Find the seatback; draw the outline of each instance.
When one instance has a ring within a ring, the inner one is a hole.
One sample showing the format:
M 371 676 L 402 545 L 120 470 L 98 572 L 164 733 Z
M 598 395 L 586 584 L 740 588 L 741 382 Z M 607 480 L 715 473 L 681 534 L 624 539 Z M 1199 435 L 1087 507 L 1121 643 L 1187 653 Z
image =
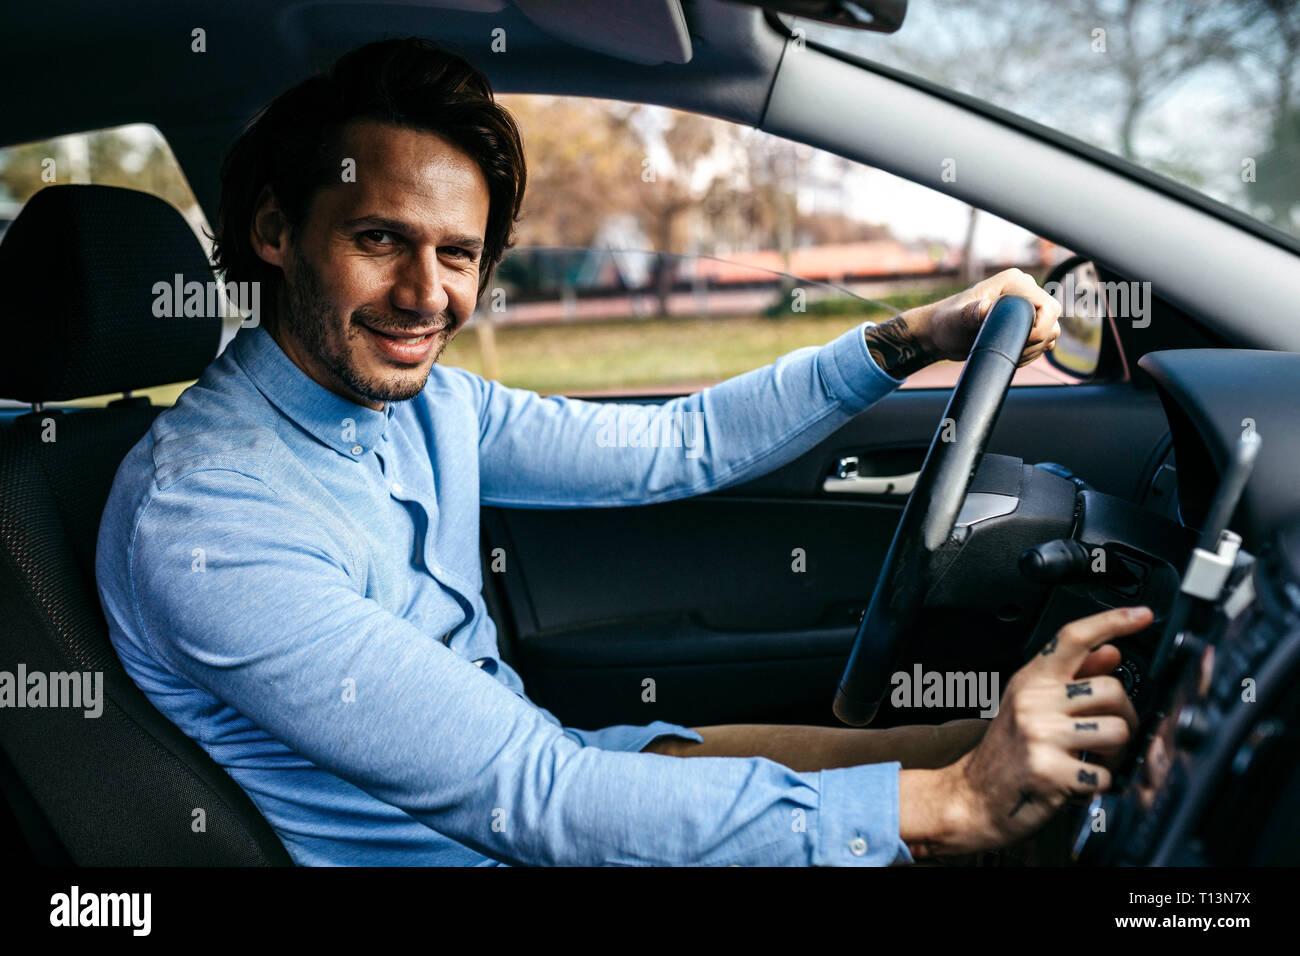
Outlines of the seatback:
M 41 404 L 134 390 L 196 378 L 216 354 L 221 328 L 220 315 L 162 318 L 154 315 L 155 284 L 213 280 L 201 246 L 181 214 L 157 197 L 112 186 L 48 186 L 29 201 L 0 242 L 0 397 L 32 403 L 34 410 L 0 426 L 0 674 L 103 673 L 102 714 L 93 718 L 76 708 L 0 706 L 0 793 L 38 862 L 89 865 L 289 865 L 290 859 L 275 834 L 242 790 L 206 753 L 155 710 L 124 671 L 113 650 L 94 582 L 95 550 L 100 517 L 119 463 L 161 412 L 144 398 L 124 397 L 101 409 L 43 410 Z

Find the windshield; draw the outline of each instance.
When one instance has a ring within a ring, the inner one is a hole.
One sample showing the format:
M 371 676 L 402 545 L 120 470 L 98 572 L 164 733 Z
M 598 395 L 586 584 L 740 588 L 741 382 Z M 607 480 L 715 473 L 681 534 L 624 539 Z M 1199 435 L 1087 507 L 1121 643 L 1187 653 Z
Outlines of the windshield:
M 797 39 L 846 51 L 982 100 L 1069 135 L 1200 192 L 1295 237 L 1300 233 L 1300 5 L 1292 0 L 1052 0 L 911 0 L 901 31 L 889 35 L 840 28 L 813 21 L 788 19 Z

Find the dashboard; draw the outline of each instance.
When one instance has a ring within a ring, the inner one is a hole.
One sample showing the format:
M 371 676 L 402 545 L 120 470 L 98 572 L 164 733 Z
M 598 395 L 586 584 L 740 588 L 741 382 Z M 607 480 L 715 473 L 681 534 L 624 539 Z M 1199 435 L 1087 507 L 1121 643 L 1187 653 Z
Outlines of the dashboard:
M 1204 614 L 1166 637 L 1169 663 L 1152 677 L 1165 688 L 1145 721 L 1133 758 L 1109 793 L 1096 797 L 1076 821 L 1074 856 L 1079 863 L 1105 865 L 1293 865 L 1300 861 L 1300 698 L 1295 682 L 1300 669 L 1300 523 L 1294 523 L 1272 536 L 1258 559 L 1246 557 L 1236 561 L 1223 594 Z
M 1263 865 L 1300 864 L 1300 557 L 1300 354 L 1264 351 L 1192 349 L 1147 354 L 1138 364 L 1155 381 L 1169 421 L 1171 441 L 1158 457 L 1143 505 L 1201 536 L 1165 619 L 1155 651 L 1141 665 L 1145 683 L 1139 733 L 1111 790 L 1074 809 L 1073 858 L 1082 865 Z M 1233 463 L 1256 438 L 1251 468 Z
M 1152 378 L 1163 405 L 1172 436 L 1171 456 L 1177 460 L 1176 513 L 1182 525 L 1199 530 L 1206 518 L 1210 503 L 1241 436 L 1248 432 L 1260 436 L 1262 448 L 1230 526 L 1242 536 L 1244 548 L 1257 551 L 1274 530 L 1300 518 L 1300 372 L 1300 354 L 1258 350 L 1189 349 L 1149 353 L 1137 363 Z M 1168 473 L 1157 469 L 1151 490 L 1159 497 L 1168 493 Z

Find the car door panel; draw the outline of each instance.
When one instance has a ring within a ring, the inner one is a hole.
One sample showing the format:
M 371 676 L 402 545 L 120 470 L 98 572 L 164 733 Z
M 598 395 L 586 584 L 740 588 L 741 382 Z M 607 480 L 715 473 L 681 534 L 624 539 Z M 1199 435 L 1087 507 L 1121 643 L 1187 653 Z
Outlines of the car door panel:
M 485 581 L 500 628 L 503 654 L 522 672 L 531 697 L 572 726 L 588 727 L 662 719 L 691 724 L 767 721 L 834 724 L 829 702 L 907 497 L 836 492 L 823 490 L 841 458 L 855 456 L 863 474 L 901 475 L 918 468 L 947 404 L 946 391 L 904 390 L 890 395 L 798 459 L 743 485 L 691 499 L 645 507 L 563 510 L 484 509 L 484 554 L 502 557 L 496 572 L 485 559 Z M 1011 389 L 988 451 L 1065 465 L 1104 492 L 1131 497 L 1166 429 L 1158 398 L 1126 384 Z M 995 635 L 962 635 L 962 622 L 953 621 L 950 647 L 927 635 L 928 662 L 972 666 Z

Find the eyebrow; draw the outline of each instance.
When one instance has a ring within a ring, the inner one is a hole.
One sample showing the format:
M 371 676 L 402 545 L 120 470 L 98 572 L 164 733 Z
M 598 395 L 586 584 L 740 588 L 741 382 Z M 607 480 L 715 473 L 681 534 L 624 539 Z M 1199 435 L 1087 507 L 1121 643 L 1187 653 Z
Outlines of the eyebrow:
M 359 226 L 368 226 L 394 232 L 404 235 L 410 235 L 418 231 L 405 222 L 381 216 L 369 215 L 347 220 L 343 224 L 344 228 L 349 229 Z M 481 252 L 484 246 L 483 239 L 470 235 L 454 235 L 446 238 L 442 245 L 454 245 L 463 247 L 470 251 Z

